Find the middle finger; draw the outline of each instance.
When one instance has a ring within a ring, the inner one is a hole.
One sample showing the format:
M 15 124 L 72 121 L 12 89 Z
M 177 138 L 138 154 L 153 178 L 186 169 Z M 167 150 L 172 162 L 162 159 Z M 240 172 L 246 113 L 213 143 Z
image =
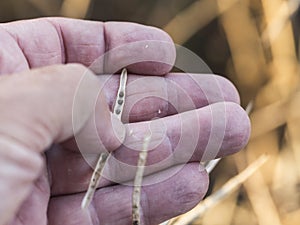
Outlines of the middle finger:
M 218 102 L 225 102 L 223 101 L 238 103 L 239 105 L 239 96 L 237 90 L 230 81 L 220 76 L 209 74 L 197 74 L 171 73 L 163 77 L 155 76 L 149 76 L 129 75 L 126 90 L 127 93 L 125 103 L 122 119 L 124 123 L 133 122 L 146 121 L 155 118 L 160 118 L 178 113 L 180 113 L 199 108 Z M 117 90 L 119 85 L 119 76 L 101 75 L 99 78 L 103 84 L 103 90 L 111 110 L 116 99 Z

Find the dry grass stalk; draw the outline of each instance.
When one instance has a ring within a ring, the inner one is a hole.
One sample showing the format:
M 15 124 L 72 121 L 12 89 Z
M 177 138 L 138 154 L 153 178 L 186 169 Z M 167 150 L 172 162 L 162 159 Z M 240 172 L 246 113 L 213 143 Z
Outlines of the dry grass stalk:
M 106 162 L 110 155 L 109 153 L 105 152 L 101 153 L 91 178 L 88 189 L 82 201 L 81 206 L 82 209 L 86 209 L 90 204 L 93 198 L 95 191 L 98 186 L 104 167 Z M 120 77 L 120 81 L 119 88 L 117 94 L 116 101 L 114 107 L 113 112 L 120 120 L 123 110 L 123 109 L 125 102 L 126 90 L 125 92 L 126 87 L 127 77 L 127 70 L 123 69 Z
M 59 5 L 52 1 L 44 0 L 26 0 L 29 2 L 33 5 L 46 16 L 55 15 L 59 9 Z
M 295 160 L 295 164 L 299 166 L 296 167 L 298 174 L 297 173 L 298 182 L 300 182 L 300 139 L 299 141 L 300 133 L 300 125 L 299 127 L 300 122 L 300 118 L 298 119 L 296 119 L 288 118 L 287 125 L 287 139 L 293 153 L 293 156 Z M 299 108 L 299 103 L 298 106 Z
M 274 175 L 272 181 L 271 187 L 272 195 L 277 206 L 279 212 L 282 219 L 283 225 L 286 216 L 299 209 L 299 205 L 300 193 L 298 190 L 299 176 L 299 165 L 297 165 L 297 161 L 293 153 L 291 144 L 292 143 L 288 142 L 286 147 L 282 148 L 278 155 L 278 159 L 276 165 L 274 169 Z
M 290 96 L 296 89 L 298 87 L 299 79 L 298 73 L 299 73 L 298 63 L 295 45 L 293 32 L 292 25 L 290 20 L 285 21 L 285 18 L 278 14 L 278 10 L 285 4 L 285 0 L 276 0 L 270 1 L 266 0 L 262 0 L 262 6 L 264 11 L 266 27 L 273 26 L 274 21 L 280 21 L 284 26 L 278 30 L 281 32 L 276 32 L 276 36 L 266 36 L 269 38 L 268 42 L 271 43 L 265 47 L 270 49 L 272 56 L 272 60 L 269 64 L 269 70 L 271 79 L 269 82 L 259 93 L 256 100 L 256 104 L 260 106 L 272 103 L 281 100 Z
M 268 184 L 264 178 L 263 173 L 266 166 L 271 163 L 275 163 L 270 160 L 262 169 L 256 173 L 249 179 L 243 183 L 244 188 L 245 188 L 247 195 L 249 199 L 257 220 L 257 224 L 262 225 L 268 224 L 277 225 L 282 225 L 281 221 L 280 216 L 275 203 L 273 199 L 269 189 Z M 244 151 L 239 154 L 235 155 L 236 163 L 239 171 L 241 171 L 244 166 L 242 162 L 245 161 L 242 159 L 246 156 Z M 248 146 L 247 149 L 247 153 L 253 149 L 255 149 Z M 270 180 L 272 176 L 270 175 L 266 177 Z M 257 158 L 257 153 L 252 155 Z M 269 158 L 272 159 L 272 157 Z
M 65 17 L 78 18 L 85 18 L 89 8 L 91 1 L 92 0 L 64 0 L 60 11 L 60 15 Z
M 220 13 L 223 13 L 231 7 L 240 0 L 228 0 L 225 8 L 220 12 L 217 8 L 216 2 L 225 0 L 197 0 L 187 8 L 174 17 L 163 29 L 170 34 L 174 40 L 174 42 L 178 44 L 182 44 L 186 42 L 190 38 L 199 30 L 205 26 L 220 15 Z
M 220 12 L 225 12 L 220 16 L 220 21 L 225 33 L 230 49 L 233 68 L 232 67 L 231 77 L 239 87 L 240 92 L 243 97 L 243 102 L 244 104 L 255 98 L 256 93 L 266 80 L 266 77 L 261 75 L 264 73 L 263 69 L 265 68 L 266 64 L 263 47 L 261 43 L 259 33 L 250 11 L 249 10 L 249 5 L 248 1 L 243 0 L 229 8 L 228 1 L 218 1 L 218 5 Z
M 285 17 L 278 13 L 278 9 L 285 5 L 286 1 L 274 1 L 262 0 L 265 18 L 268 29 L 277 29 L 276 32 L 271 32 L 268 37 L 268 42 L 264 41 L 264 50 L 268 48 L 271 52 L 272 60 L 268 65 L 264 66 L 259 74 L 264 76 L 270 80 L 266 86 L 260 90 L 256 100 L 256 107 L 261 109 L 253 113 L 251 117 L 253 130 L 252 133 L 251 141 L 248 145 L 245 158 L 250 161 L 256 158 L 264 151 L 268 151 L 272 156 L 268 163 L 261 169 L 262 173 L 257 173 L 244 184 L 248 196 L 257 219 L 257 224 L 281 224 L 281 216 L 277 208 L 276 202 L 273 195 L 269 191 L 269 187 L 273 182 L 274 167 L 277 163 L 277 159 L 279 159 L 279 145 L 278 134 L 275 129 L 285 124 L 289 119 L 289 107 L 290 95 L 294 92 L 298 85 L 298 70 L 296 54 L 293 38 L 293 33 L 289 19 L 289 14 L 285 13 Z M 239 24 L 234 31 L 237 31 L 243 27 L 243 30 L 247 30 L 247 35 L 249 35 L 249 27 L 242 26 Z M 237 163 L 240 169 L 244 167 L 240 165 L 242 160 L 237 156 L 245 154 L 243 152 L 235 157 L 238 157 Z M 245 74 L 245 70 L 240 70 L 239 73 L 246 78 L 250 75 Z M 298 127 L 296 121 L 298 120 L 294 120 L 289 127 Z M 299 132 L 295 130 L 294 140 L 298 140 Z M 233 29 L 226 32 L 229 34 L 234 35 Z M 270 76 L 266 77 L 263 71 L 268 71 Z M 299 149 L 299 145 L 295 145 L 294 150 Z M 236 40 L 231 42 L 237 46 Z M 274 26 L 275 22 L 281 26 Z M 232 23 L 228 23 L 229 25 L 235 23 L 232 19 Z M 241 86 L 240 89 L 248 90 Z M 252 58 L 258 58 L 254 54 Z M 234 63 L 242 63 L 235 60 Z M 237 68 L 243 64 L 234 66 Z M 242 44 L 239 48 L 243 48 Z M 266 40 L 266 33 L 264 37 Z M 246 46 L 247 42 L 243 44 Z
M 231 193 L 224 199 L 212 207 L 208 209 L 207 210 L 202 216 L 194 220 L 192 224 L 211 225 L 221 224 L 222 225 L 232 225 L 232 221 L 233 219 L 236 215 L 236 210 L 238 206 L 236 203 L 237 203 L 238 198 L 239 194 L 239 190 L 232 193 Z M 226 176 L 226 181 L 223 179 L 218 178 L 218 179 L 214 185 L 215 186 L 219 187 L 216 190 L 221 187 L 216 185 L 219 185 L 222 181 L 222 185 L 223 184 L 231 178 L 227 177 Z
M 287 113 L 288 107 L 287 101 L 285 98 L 285 100 L 274 103 L 271 104 L 259 109 L 254 111 L 251 115 L 252 127 L 251 139 L 254 139 L 270 132 L 285 124 L 287 120 Z
M 299 0 L 289 0 L 287 1 L 282 1 L 281 4 L 278 9 L 276 15 L 273 19 L 270 19 L 269 23 L 266 29 L 263 31 L 262 36 L 262 40 L 264 41 L 265 45 L 270 45 L 280 34 L 284 28 L 286 24 L 290 22 L 290 19 L 291 15 L 295 13 L 299 6 L 300 2 Z
M 140 206 L 141 199 L 140 201 L 141 195 L 142 182 L 147 156 L 147 152 L 150 140 L 150 136 L 148 136 L 144 138 L 142 151 L 139 153 L 139 157 L 137 167 L 137 171 L 135 176 L 133 193 L 132 200 L 132 209 L 133 225 L 139 225 L 140 223 L 140 218 L 141 204 Z
M 252 175 L 267 161 L 268 157 L 265 155 L 263 155 L 244 170 L 237 175 L 231 179 L 218 190 L 214 193 L 205 199 L 197 206 L 193 209 L 185 214 L 177 218 L 173 219 L 169 222 L 169 225 L 187 225 L 191 223 L 197 218 L 201 217 L 207 210 L 208 209 L 212 207 L 221 201 L 225 198 L 231 193 L 235 190 L 246 180 Z
M 288 115 L 285 100 L 294 92 L 298 85 L 299 78 L 297 77 L 298 71 L 297 61 L 292 29 L 291 22 L 282 16 L 278 11 L 286 1 L 278 0 L 261 0 L 267 28 L 272 27 L 273 21 L 281 21 L 282 27 L 276 27 L 276 36 L 269 36 L 268 44 L 265 48 L 270 50 L 272 55 L 272 60 L 267 67 L 271 78 L 267 85 L 260 91 L 256 99 L 256 105 L 260 107 L 268 105 L 277 102 L 270 107 L 274 107 L 273 114 L 267 111 L 261 113 L 265 118 L 271 115 L 274 120 L 274 128 L 285 123 Z M 262 173 L 257 173 L 244 184 L 246 191 L 259 224 L 282 224 L 281 216 L 275 201 L 274 197 L 270 191 L 270 187 L 274 181 L 272 180 L 275 173 L 274 169 L 280 156 L 279 151 L 279 145 L 278 134 L 276 130 L 266 133 L 262 131 L 261 127 L 257 125 L 259 121 L 256 121 L 253 128 L 260 132 L 248 145 L 247 152 L 247 158 L 249 162 L 258 156 L 263 151 L 268 151 L 272 156 L 272 160 L 262 169 Z M 272 121 L 260 119 L 263 125 L 268 121 L 271 126 Z M 240 170 L 243 166 L 239 165 L 241 160 L 237 160 L 237 164 Z M 281 110 L 277 111 L 276 108 Z
M 300 209 L 299 209 L 297 210 L 296 210 L 292 212 L 291 212 L 286 215 L 285 216 L 283 220 L 284 225 L 298 225 L 300 220 Z

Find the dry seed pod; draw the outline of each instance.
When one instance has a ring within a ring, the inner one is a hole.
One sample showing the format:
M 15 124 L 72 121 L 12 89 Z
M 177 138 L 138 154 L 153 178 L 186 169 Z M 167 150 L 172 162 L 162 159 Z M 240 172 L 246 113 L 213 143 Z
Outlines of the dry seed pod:
M 106 162 L 110 155 L 109 153 L 105 152 L 106 153 L 101 153 L 94 171 L 91 178 L 88 189 L 82 201 L 81 206 L 82 209 L 86 209 L 90 204 L 92 200 L 97 187 L 99 184 L 100 179 Z M 125 101 L 125 97 L 126 91 L 125 93 L 127 78 L 127 70 L 124 68 L 122 71 L 120 78 L 120 82 L 116 100 L 113 112 L 121 121 L 121 118 Z
M 134 185 L 132 197 L 132 211 L 133 225 L 139 225 L 140 223 L 140 215 L 141 207 L 140 203 L 142 182 L 143 178 L 144 170 L 148 153 L 149 152 L 147 152 L 150 141 L 150 136 L 146 136 L 143 141 L 143 148 L 141 152 L 139 153 L 139 157 L 137 166 L 137 170 L 134 182 Z

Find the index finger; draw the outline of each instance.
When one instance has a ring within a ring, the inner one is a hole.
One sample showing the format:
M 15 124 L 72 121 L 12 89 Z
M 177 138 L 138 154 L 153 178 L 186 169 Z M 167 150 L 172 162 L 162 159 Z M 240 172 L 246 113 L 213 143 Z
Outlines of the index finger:
M 175 48 L 171 38 L 163 31 L 157 28 L 133 23 L 121 22 L 106 22 L 108 23 L 62 18 L 44 18 L 40 19 L 26 20 L 3 24 L 0 24 L 0 54 L 2 59 L 0 63 L 0 74 L 4 74 L 18 72 L 27 69 L 55 64 L 76 63 L 80 63 L 86 66 L 91 66 L 97 59 L 97 63 L 93 65 L 91 69 L 96 73 L 110 73 L 118 71 L 130 57 L 147 59 L 147 61 L 132 64 L 127 67 L 131 73 L 154 75 L 162 75 L 169 72 L 175 60 Z M 151 41 L 151 45 L 129 45 L 133 43 L 140 42 L 146 43 Z M 121 48 L 120 51 L 111 51 L 112 49 Z

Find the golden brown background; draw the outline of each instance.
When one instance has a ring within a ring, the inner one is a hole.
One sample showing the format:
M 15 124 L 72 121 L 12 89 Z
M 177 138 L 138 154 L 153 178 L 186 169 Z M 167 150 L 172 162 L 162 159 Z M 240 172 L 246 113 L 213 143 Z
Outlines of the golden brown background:
M 110 20 L 125 21 L 132 21 L 159 27 L 167 31 L 177 44 L 181 44 L 195 52 L 209 65 L 213 72 L 227 77 L 236 85 L 241 95 L 242 104 L 245 108 L 250 102 L 253 106 L 250 115 L 252 123 L 252 133 L 250 141 L 246 149 L 235 155 L 222 160 L 212 174 L 209 194 L 205 200 L 191 213 L 172 221 L 172 224 L 235 225 L 296 225 L 300 224 L 300 123 L 299 56 L 298 48 L 300 24 L 298 9 L 300 0 L 168 0 L 146 0 L 142 1 L 128 0 L 0 0 L 0 21 L 5 22 L 19 19 L 32 18 L 44 16 L 61 16 L 106 21 Z M 268 156 L 266 160 L 260 158 L 264 153 Z M 250 169 L 241 172 L 250 165 Z M 260 168 L 261 161 L 266 161 Z M 259 158 L 259 162 L 253 162 Z

